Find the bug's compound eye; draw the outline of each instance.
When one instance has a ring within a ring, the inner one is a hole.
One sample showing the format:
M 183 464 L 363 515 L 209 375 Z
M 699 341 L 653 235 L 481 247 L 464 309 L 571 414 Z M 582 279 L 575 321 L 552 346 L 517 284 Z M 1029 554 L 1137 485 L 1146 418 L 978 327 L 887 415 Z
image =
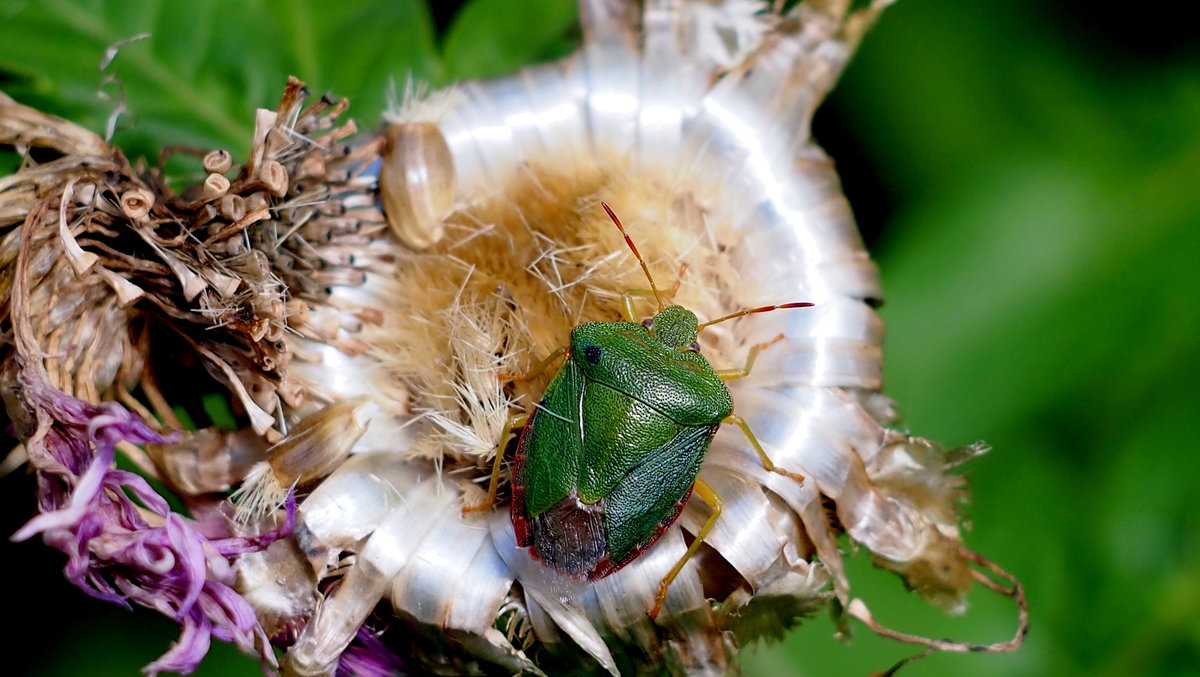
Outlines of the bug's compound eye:
M 642 321 L 642 326 L 648 330 L 653 330 L 654 326 L 654 320 L 649 318 Z
M 689 352 L 700 352 L 700 346 L 698 341 L 693 341 L 686 347 Z
M 600 361 L 602 349 L 596 345 L 589 345 L 584 348 L 583 355 L 586 361 L 592 364 L 598 364 Z

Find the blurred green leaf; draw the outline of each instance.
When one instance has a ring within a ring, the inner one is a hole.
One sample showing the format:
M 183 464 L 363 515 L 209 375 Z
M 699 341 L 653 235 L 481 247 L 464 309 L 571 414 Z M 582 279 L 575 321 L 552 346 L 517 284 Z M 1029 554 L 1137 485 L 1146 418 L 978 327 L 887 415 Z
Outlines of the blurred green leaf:
M 564 0 L 534 0 L 516 3 L 506 0 L 475 0 L 462 8 L 456 16 L 445 41 L 444 53 L 447 73 L 455 78 L 474 78 L 504 75 L 532 62 L 549 60 L 564 56 L 574 49 L 575 41 L 567 38 L 575 28 L 577 12 L 574 3 Z
M 120 81 L 102 89 L 109 98 L 125 98 L 129 111 L 123 118 L 115 139 L 130 155 L 153 154 L 166 143 L 229 148 L 241 154 L 249 147 L 254 108 L 274 106 L 289 74 L 302 78 L 314 90 L 355 97 L 353 110 L 370 125 L 378 118 L 390 79 L 412 72 L 422 78 L 434 78 L 439 70 L 427 6 L 416 0 L 399 0 L 366 7 L 352 4 L 330 5 L 310 0 L 300 2 L 215 0 L 195 3 L 171 3 L 154 1 L 102 2 L 95 0 L 46 0 L 42 2 L 6 3 L 0 11 L 6 34 L 0 42 L 0 73 L 8 72 L 7 91 L 17 99 L 66 116 L 100 133 L 115 104 L 98 96 L 102 76 L 97 67 L 107 48 L 142 33 L 151 36 L 122 46 L 106 72 Z
M 317 90 L 351 98 L 353 115 L 366 125 L 373 125 L 379 120 L 392 82 L 402 82 L 410 76 L 422 81 L 445 82 L 445 77 L 435 45 L 434 29 L 427 4 L 418 0 L 356 3 L 328 3 L 311 0 L 299 3 L 288 0 L 271 0 L 269 14 L 278 18 L 292 58 L 297 65 L 296 74 Z
M 1023 579 L 1031 602 L 1032 630 L 1026 645 L 1013 656 L 934 656 L 904 671 L 925 675 L 1200 674 L 1200 504 L 1195 498 L 1194 450 L 1200 435 L 1200 303 L 1200 227 L 1200 126 L 1200 74 L 1185 61 L 1149 64 L 1082 49 L 1081 36 L 1048 23 L 1045 6 L 1031 2 L 973 5 L 944 0 L 899 3 L 885 14 L 833 98 L 843 126 L 857 134 L 889 193 L 900 198 L 877 253 L 887 301 L 886 390 L 899 404 L 913 433 L 954 445 L 986 438 L 995 451 L 967 467 L 973 490 L 967 543 Z M 853 675 L 884 668 L 908 652 L 858 629 L 852 648 L 829 643 L 833 628 L 819 620 L 807 623 L 781 646 L 746 658 L 747 675 Z M 1012 631 L 1013 611 L 984 592 L 973 593 L 967 617 L 939 621 L 917 602 L 890 592 L 891 582 L 851 564 L 851 582 L 880 618 L 899 629 L 937 636 L 1002 639 Z
M 211 393 L 203 396 L 201 401 L 203 409 L 214 427 L 231 431 L 239 429 L 238 423 L 231 409 L 228 398 L 225 394 L 217 393 Z
M 28 677 L 59 677 L 67 675 L 86 675 L 90 677 L 129 677 L 142 674 L 140 669 L 160 656 L 179 635 L 179 628 L 173 621 L 149 610 L 138 607 L 128 610 L 87 598 L 81 597 L 85 613 L 83 618 L 92 621 L 83 627 L 76 625 L 78 619 L 66 619 L 61 629 L 71 638 L 69 650 L 44 652 L 28 672 L 17 672 Z M 235 645 L 214 641 L 204 661 L 192 675 L 196 677 L 261 677 L 264 673 L 257 659 L 239 652 Z

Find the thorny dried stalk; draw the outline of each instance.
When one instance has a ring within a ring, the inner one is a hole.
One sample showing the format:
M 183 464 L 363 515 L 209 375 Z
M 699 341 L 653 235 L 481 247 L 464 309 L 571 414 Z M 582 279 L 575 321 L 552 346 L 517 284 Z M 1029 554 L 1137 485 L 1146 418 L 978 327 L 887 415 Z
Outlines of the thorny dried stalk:
M 275 111 L 259 110 L 250 154 L 240 166 L 226 150 L 196 153 L 207 176 L 189 191 L 173 192 L 156 169 L 130 165 L 120 151 L 79 127 L 0 97 L 0 144 L 58 153 L 0 180 L 4 403 L 40 484 L 40 515 L 20 531 L 67 551 L 72 580 L 95 595 L 158 607 L 185 627 L 182 640 L 147 672 L 192 670 L 212 635 L 273 659 L 265 638 L 287 650 L 281 669 L 290 674 L 561 672 L 598 667 L 613 674 L 734 673 L 737 649 L 831 603 L 885 635 L 942 650 L 1010 650 L 1025 634 L 1024 598 L 1015 580 L 962 545 L 959 508 L 966 489 L 956 467 L 986 450 L 982 445 L 948 449 L 899 431 L 891 402 L 881 394 L 879 287 L 830 163 L 809 137 L 809 119 L 885 1 L 855 11 L 843 0 L 808 0 L 785 12 L 744 1 L 635 4 L 583 0 L 584 45 L 573 58 L 494 81 L 469 83 L 426 97 L 412 92 L 379 136 L 358 137 L 353 122 L 337 123 L 348 103 L 323 97 L 306 107 L 303 83 L 291 79 Z M 737 412 L 747 418 L 777 464 L 805 474 L 803 483 L 766 472 L 742 436 L 719 433 L 700 476 L 725 499 L 722 518 L 670 589 L 658 621 L 646 617 L 660 580 L 708 516 L 696 500 L 657 545 L 620 572 L 585 587 L 550 576 L 516 544 L 506 510 L 463 516 L 462 507 L 480 502 L 504 424 L 513 411 L 531 411 L 549 377 L 506 383 L 559 345 L 583 321 L 620 319 L 620 292 L 645 281 L 598 204 L 614 204 L 659 279 L 677 277 L 676 301 L 707 319 L 764 303 L 814 301 L 812 312 L 765 315 L 713 327 L 702 335 L 702 351 L 717 368 L 739 364 L 750 346 L 782 333 L 786 339 L 763 352 L 753 375 L 732 387 Z M 837 543 L 843 533 L 928 599 L 958 612 L 973 581 L 1018 599 L 1021 626 L 1013 641 L 984 647 L 905 635 L 881 627 L 851 591 Z M 225 389 L 246 428 L 181 432 L 171 406 Z M 173 514 L 139 477 L 112 469 L 114 446 L 183 499 L 191 518 Z M 296 513 L 279 507 L 298 492 Z M 171 552 L 175 568 L 153 567 Z

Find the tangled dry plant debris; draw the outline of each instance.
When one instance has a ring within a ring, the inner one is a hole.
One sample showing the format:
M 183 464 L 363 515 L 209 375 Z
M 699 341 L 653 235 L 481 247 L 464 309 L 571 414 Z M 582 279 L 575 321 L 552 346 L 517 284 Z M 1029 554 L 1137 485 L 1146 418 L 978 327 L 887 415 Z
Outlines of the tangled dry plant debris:
M 36 277 L 29 305 L 55 311 L 35 319 L 56 387 L 87 399 L 117 398 L 137 408 L 126 393 L 138 385 L 159 392 L 155 366 L 175 357 L 162 351 L 184 347 L 213 379 L 232 391 L 255 431 L 273 440 L 283 429 L 280 402 L 298 408 L 307 394 L 285 376 L 293 356 L 284 334 L 310 335 L 335 343 L 343 340 L 335 329 L 310 322 L 309 303 L 326 297 L 328 285 L 354 283 L 345 241 L 365 242 L 382 231 L 382 221 L 364 223 L 353 211 L 355 202 L 328 199 L 339 190 L 353 190 L 354 171 L 367 166 L 378 145 L 346 146 L 341 142 L 356 132 L 353 122 L 336 125 L 348 102 L 323 98 L 305 108 L 303 83 L 291 80 L 276 111 L 259 111 L 251 153 L 244 164 L 234 166 L 230 152 L 218 149 L 202 156 L 203 183 L 176 194 L 158 170 L 131 164 L 120 151 L 77 126 L 5 99 L 1 143 L 21 148 L 45 147 L 63 156 L 32 165 L 0 181 L 0 227 L 7 229 L 0 260 L 11 280 L 22 232 L 31 232 L 29 267 Z M 13 308 L 7 293 L 0 308 L 5 317 L 28 309 Z M 378 219 L 369 198 L 359 203 Z
M 122 521 L 122 532 L 146 540 L 165 524 L 190 534 L 210 555 L 206 585 L 218 585 L 236 623 L 208 619 L 250 651 L 262 631 L 250 610 L 231 588 L 234 559 L 273 540 L 253 536 L 272 524 L 235 536 L 226 520 L 220 494 L 241 483 L 273 444 L 328 473 L 354 442 L 340 440 L 332 462 L 326 449 L 330 430 L 351 431 L 337 405 L 328 406 L 287 377 L 295 338 L 305 336 L 354 349 L 339 327 L 318 324 L 308 306 L 328 297 L 330 285 L 355 283 L 355 265 L 371 262 L 370 254 L 347 255 L 347 239 L 358 249 L 387 228 L 355 175 L 377 154 L 378 144 L 344 145 L 356 130 L 353 122 L 338 123 L 348 103 L 324 97 L 307 106 L 304 84 L 290 79 L 276 111 L 259 111 L 251 154 L 238 166 L 228 151 L 195 152 L 205 176 L 198 185 L 176 193 L 158 169 L 131 163 L 120 150 L 79 126 L 26 107 L 0 93 L 0 144 L 15 147 L 25 160 L 18 172 L 0 179 L 0 315 L 6 334 L 4 391 L 9 414 L 24 442 L 13 453 L 24 454 L 42 479 L 42 507 L 86 555 L 72 555 L 72 564 L 104 594 L 157 606 L 154 582 L 119 572 L 124 558 L 81 525 L 95 519 L 78 512 L 89 494 L 80 483 L 112 462 L 111 447 L 116 444 L 146 475 L 166 483 L 187 505 L 196 524 L 236 545 L 213 546 L 128 472 L 108 471 L 105 482 L 128 487 L 140 504 L 119 503 L 142 516 Z M 183 428 L 172 405 L 192 406 L 202 394 L 226 390 L 247 428 L 234 432 L 212 428 L 162 435 Z M 100 422 L 64 418 L 65 411 L 101 412 L 112 406 L 114 422 L 126 415 L 117 401 L 152 428 L 123 424 L 102 442 L 70 425 L 99 430 Z M 201 658 L 187 640 L 150 670 L 186 670 Z M 48 438 L 38 431 L 50 424 L 68 426 L 62 435 Z M 21 534 L 52 533 L 36 519 Z M 105 579 L 142 580 L 113 591 Z M 173 606 L 183 622 L 195 598 Z M 288 480 L 275 498 L 280 505 L 295 482 Z M 204 567 L 188 574 L 206 580 Z M 299 422 L 295 435 L 288 436 L 288 424 Z M 368 213 L 358 219 L 356 205 Z

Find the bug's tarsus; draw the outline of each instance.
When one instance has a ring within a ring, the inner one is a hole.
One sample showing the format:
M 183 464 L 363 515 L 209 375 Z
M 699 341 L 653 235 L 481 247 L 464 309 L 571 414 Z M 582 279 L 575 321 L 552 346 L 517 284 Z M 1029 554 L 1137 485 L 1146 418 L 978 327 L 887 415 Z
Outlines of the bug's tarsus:
M 660 311 L 664 306 L 661 295 L 652 277 L 648 267 L 644 260 L 641 256 L 635 244 L 625 230 L 621 222 L 617 216 L 607 203 L 601 202 L 601 205 L 622 234 L 626 243 L 637 259 L 650 284 L 654 296 Z
M 711 506 L 712 511 L 708 519 L 696 535 L 693 541 L 684 554 L 661 581 L 656 595 L 655 604 L 646 614 L 654 620 L 660 612 L 670 585 L 688 561 L 694 556 L 717 521 L 722 511 L 723 501 L 712 486 L 702 479 L 697 478 L 694 485 L 695 494 Z
M 487 511 L 493 507 L 497 501 L 497 489 L 502 469 L 505 449 L 514 432 L 524 427 L 528 419 L 528 414 L 516 414 L 508 417 L 503 428 L 493 465 L 489 486 L 487 499 L 481 504 L 463 507 L 462 514 Z
M 735 414 L 731 414 L 721 422 L 737 425 L 743 432 L 758 456 L 765 470 L 793 479 L 802 483 L 806 480 L 803 475 L 785 469 L 778 466 L 772 461 L 744 418 Z
M 702 330 L 706 327 L 733 319 L 756 313 L 762 313 L 780 309 L 812 307 L 816 304 L 809 302 L 793 302 L 783 304 L 767 306 L 742 310 L 719 318 L 702 323 L 698 325 L 698 330 Z

